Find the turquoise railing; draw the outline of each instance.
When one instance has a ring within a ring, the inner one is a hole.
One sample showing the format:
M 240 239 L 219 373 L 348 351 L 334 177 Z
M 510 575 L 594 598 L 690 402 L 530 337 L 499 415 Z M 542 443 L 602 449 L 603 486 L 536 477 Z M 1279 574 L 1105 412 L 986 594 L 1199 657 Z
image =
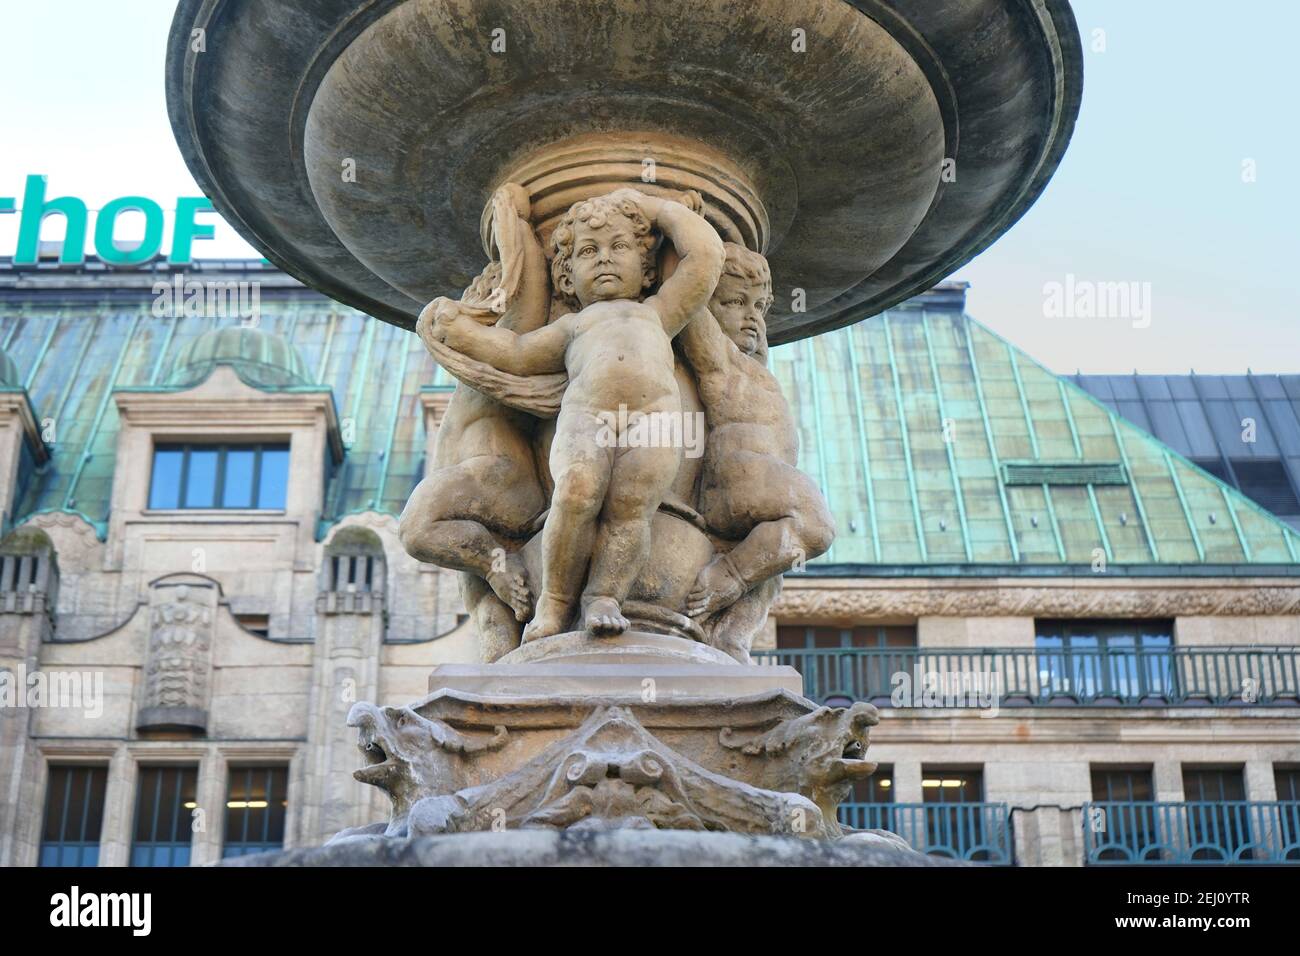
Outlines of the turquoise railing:
M 1088 865 L 1167 865 L 1244 863 L 1300 864 L 1300 801 L 1151 802 L 1117 801 L 1084 803 L 1082 816 L 1085 856 Z
M 925 675 L 938 674 L 941 706 L 982 707 L 980 688 L 992 688 L 999 707 L 1059 705 L 1139 706 L 1196 705 L 1300 705 L 1300 647 L 1214 647 L 1071 650 L 1024 648 L 872 648 L 760 650 L 752 653 L 757 664 L 791 665 L 804 676 L 804 695 L 820 703 L 864 700 L 888 707 L 896 688 L 910 690 L 912 706 L 922 706 Z M 907 684 L 895 676 L 906 674 Z
M 897 834 L 920 852 L 961 860 L 1010 865 L 1013 861 L 1013 839 L 1008 806 L 1004 803 L 960 803 L 938 804 L 910 803 L 841 803 L 838 808 L 840 824 L 857 829 L 882 829 Z

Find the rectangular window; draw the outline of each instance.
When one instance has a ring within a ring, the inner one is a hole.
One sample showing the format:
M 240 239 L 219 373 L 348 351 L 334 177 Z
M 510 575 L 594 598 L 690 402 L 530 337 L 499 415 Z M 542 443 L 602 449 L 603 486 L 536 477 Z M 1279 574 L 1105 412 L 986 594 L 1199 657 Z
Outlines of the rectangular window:
M 892 765 L 881 764 L 871 777 L 854 781 L 851 792 L 839 806 L 839 818 L 843 824 L 858 829 L 883 829 L 898 833 L 900 821 L 896 819 L 894 809 Z M 911 821 L 905 820 L 901 822 L 904 826 Z
M 1188 827 L 1193 859 L 1228 862 L 1241 859 L 1252 840 L 1248 808 L 1245 804 L 1245 789 L 1242 768 L 1183 768 L 1184 799 L 1188 806 Z
M 891 676 L 900 671 L 911 672 L 917 643 L 916 625 L 864 625 L 848 627 L 826 626 L 783 625 L 777 627 L 777 649 L 789 653 L 781 658 L 783 663 L 791 664 L 804 675 L 809 695 L 822 703 L 842 704 L 857 700 L 884 702 L 888 700 L 892 691 Z
M 915 648 L 917 644 L 916 625 L 886 626 L 862 626 L 850 627 L 783 625 L 777 628 L 777 649 Z
M 249 765 L 230 767 L 225 815 L 223 859 L 278 849 L 283 847 L 287 806 L 288 766 Z
M 1152 782 L 1152 773 L 1150 768 L 1105 768 L 1093 767 L 1091 771 L 1092 800 L 1102 802 L 1125 801 L 1136 801 L 1149 802 L 1154 799 L 1154 790 Z
M 192 812 L 197 806 L 196 796 L 198 767 L 191 765 L 140 766 L 136 802 L 134 832 L 130 865 L 142 867 L 182 867 L 190 864 L 192 836 Z
M 927 852 L 948 855 L 958 859 L 988 859 L 988 851 L 976 849 L 985 843 L 982 770 L 923 767 L 922 775 L 923 801 L 926 805 Z
M 49 767 L 39 859 L 40 867 L 77 866 L 92 867 L 98 865 L 101 830 L 107 781 L 107 766 L 54 765 Z
M 1173 621 L 1166 620 L 1036 620 L 1036 642 L 1040 692 L 1043 696 L 1060 695 L 1082 701 L 1106 698 L 1135 702 L 1148 698 L 1165 698 L 1174 691 L 1173 644 Z
M 168 445 L 155 446 L 149 498 L 149 509 L 245 509 L 280 510 L 286 506 L 289 448 L 287 444 L 223 445 Z
M 1275 780 L 1277 797 L 1279 801 L 1293 802 L 1300 801 L 1300 767 L 1275 767 Z
M 848 800 L 852 802 L 875 804 L 890 804 L 894 803 L 893 790 L 893 766 L 882 763 L 872 775 L 864 780 L 855 781 Z
M 1137 862 L 1146 859 L 1158 859 L 1159 827 L 1154 806 L 1149 805 L 1155 799 L 1151 767 L 1095 767 L 1091 769 L 1092 801 L 1115 805 L 1096 809 L 1103 815 L 1083 822 L 1093 828 L 1098 849 L 1097 859 Z

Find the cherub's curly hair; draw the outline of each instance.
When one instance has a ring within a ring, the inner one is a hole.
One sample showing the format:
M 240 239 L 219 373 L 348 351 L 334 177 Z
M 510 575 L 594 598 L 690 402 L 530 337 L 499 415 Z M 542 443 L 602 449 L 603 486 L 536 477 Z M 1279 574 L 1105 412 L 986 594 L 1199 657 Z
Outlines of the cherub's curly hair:
M 763 284 L 770 297 L 772 284 L 769 264 L 764 256 L 736 243 L 726 242 L 724 246 L 726 255 L 722 275 L 728 275 L 748 281 Z
M 621 216 L 629 221 L 641 253 L 643 271 L 642 288 L 647 289 L 653 285 L 657 276 L 656 256 L 657 238 L 654 234 L 649 220 L 635 202 L 629 199 L 616 200 L 603 196 L 577 202 L 567 212 L 553 231 L 551 238 L 552 253 L 551 270 L 553 289 L 570 301 L 576 303 L 576 293 L 573 281 L 572 259 L 576 240 L 576 225 L 581 222 L 593 229 L 603 228 L 611 216 Z

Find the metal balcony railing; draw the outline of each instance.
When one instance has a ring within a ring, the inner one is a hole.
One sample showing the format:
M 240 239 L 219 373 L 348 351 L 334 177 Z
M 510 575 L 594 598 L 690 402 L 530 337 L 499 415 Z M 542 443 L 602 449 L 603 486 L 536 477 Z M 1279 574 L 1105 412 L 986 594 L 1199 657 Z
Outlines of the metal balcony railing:
M 753 651 L 756 664 L 792 665 L 803 675 L 805 696 L 820 703 L 864 700 L 888 707 L 897 689 L 904 706 L 921 706 L 927 675 L 938 675 L 937 691 L 943 706 L 983 707 L 978 689 L 991 688 L 997 695 L 998 707 L 1068 705 L 1123 706 L 1212 705 L 1300 705 L 1300 647 L 1205 647 L 1075 650 L 1020 648 L 902 648 L 786 649 Z
M 909 803 L 843 803 L 838 807 L 840 824 L 857 829 L 884 829 L 903 837 L 916 851 L 955 859 L 1009 865 L 1013 862 L 1013 838 L 1008 806 L 1004 803 L 961 803 L 939 804 Z
M 1300 801 L 1158 802 L 1117 801 L 1086 803 L 1083 807 L 1083 831 L 1086 864 L 1092 865 L 1120 864 L 1125 865 L 1247 864 L 1300 864 Z

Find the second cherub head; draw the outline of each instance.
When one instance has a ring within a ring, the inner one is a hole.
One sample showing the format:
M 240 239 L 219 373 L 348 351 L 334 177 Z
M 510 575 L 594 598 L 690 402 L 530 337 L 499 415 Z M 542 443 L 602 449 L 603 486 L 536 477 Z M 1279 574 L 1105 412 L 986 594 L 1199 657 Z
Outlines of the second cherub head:
M 766 315 L 773 302 L 770 270 L 765 257 L 738 244 L 726 242 L 726 259 L 722 275 L 710 300 L 709 308 L 722 330 L 744 354 L 764 359 L 767 350 Z

